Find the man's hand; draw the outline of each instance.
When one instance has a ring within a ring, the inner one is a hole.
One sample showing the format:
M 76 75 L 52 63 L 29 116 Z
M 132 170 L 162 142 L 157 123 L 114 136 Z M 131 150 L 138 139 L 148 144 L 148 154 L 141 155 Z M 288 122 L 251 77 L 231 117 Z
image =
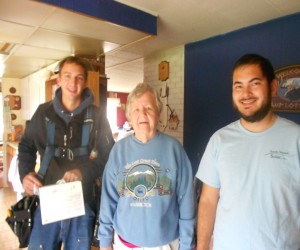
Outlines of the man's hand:
M 82 179 L 82 175 L 80 171 L 78 170 L 80 169 L 75 169 L 68 171 L 64 174 L 63 179 L 67 182 L 77 181 L 81 181 Z
M 34 186 L 38 188 L 39 188 L 43 185 L 42 184 L 38 179 L 35 172 L 30 172 L 30 173 L 26 175 L 23 179 L 23 187 L 27 195 L 33 195 L 35 190 Z

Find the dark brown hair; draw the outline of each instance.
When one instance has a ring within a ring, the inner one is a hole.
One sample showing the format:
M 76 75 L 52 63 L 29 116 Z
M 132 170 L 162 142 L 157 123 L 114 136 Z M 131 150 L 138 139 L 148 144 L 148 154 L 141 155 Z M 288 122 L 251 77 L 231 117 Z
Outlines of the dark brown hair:
M 263 74 L 267 79 L 269 84 L 275 79 L 275 75 L 273 67 L 270 61 L 267 59 L 257 54 L 246 54 L 244 55 L 238 59 L 233 68 L 233 72 L 238 68 L 245 65 L 254 64 L 259 66 Z
M 62 69 L 66 62 L 67 63 L 72 63 L 76 64 L 80 66 L 84 69 L 84 73 L 85 79 L 87 79 L 88 71 L 90 71 L 92 70 L 92 66 L 91 65 L 86 59 L 74 56 L 69 56 L 60 61 L 58 67 L 59 67 L 59 71 L 58 73 L 60 74 Z

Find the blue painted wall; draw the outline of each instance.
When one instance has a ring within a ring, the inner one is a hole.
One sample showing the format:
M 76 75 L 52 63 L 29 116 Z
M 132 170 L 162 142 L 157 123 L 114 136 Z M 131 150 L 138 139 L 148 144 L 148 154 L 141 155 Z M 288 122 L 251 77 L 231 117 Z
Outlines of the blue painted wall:
M 38 1 L 46 3 L 63 8 L 85 14 L 98 18 L 105 20 L 130 28 L 138 30 L 149 34 L 156 35 L 157 33 L 157 17 L 137 9 L 112 0 L 36 0 Z
M 194 43 L 185 46 L 185 63 L 184 126 L 184 146 L 191 160 L 193 167 L 195 173 L 210 136 L 218 129 L 239 118 L 233 111 L 231 103 L 231 75 L 233 65 L 238 58 L 246 53 L 257 53 L 269 58 L 275 69 L 294 64 L 300 64 L 300 13 L 284 17 L 212 38 Z M 300 123 L 300 113 L 277 113 L 282 116 Z

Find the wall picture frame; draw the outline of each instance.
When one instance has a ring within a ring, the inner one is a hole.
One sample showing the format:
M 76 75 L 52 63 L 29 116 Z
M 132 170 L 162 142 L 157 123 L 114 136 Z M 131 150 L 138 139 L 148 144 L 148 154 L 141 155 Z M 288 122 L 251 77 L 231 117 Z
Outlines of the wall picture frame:
M 278 81 L 278 87 L 276 96 L 273 96 L 272 101 L 272 108 L 274 111 L 287 112 L 300 112 L 300 63 L 295 65 L 291 65 L 275 70 L 275 74 Z

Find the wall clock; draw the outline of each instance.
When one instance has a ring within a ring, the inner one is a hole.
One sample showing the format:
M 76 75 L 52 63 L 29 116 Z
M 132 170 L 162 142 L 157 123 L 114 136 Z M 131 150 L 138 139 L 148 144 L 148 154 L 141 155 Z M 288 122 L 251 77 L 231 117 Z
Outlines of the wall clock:
M 165 61 L 162 61 L 159 65 L 159 80 L 164 81 L 166 81 L 169 77 L 169 62 Z

